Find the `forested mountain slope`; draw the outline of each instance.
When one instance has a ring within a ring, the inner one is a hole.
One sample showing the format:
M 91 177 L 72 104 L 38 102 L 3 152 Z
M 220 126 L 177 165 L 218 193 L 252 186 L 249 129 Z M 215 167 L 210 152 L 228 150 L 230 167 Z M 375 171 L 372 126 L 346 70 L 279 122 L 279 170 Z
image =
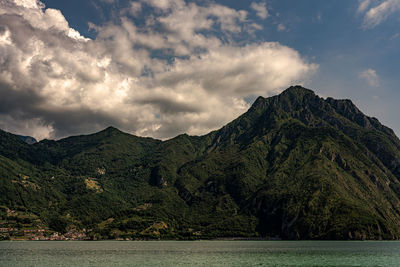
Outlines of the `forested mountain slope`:
M 111 127 L 91 135 L 71 137 L 56 141 L 45 140 L 29 145 L 17 136 L 0 130 L 0 215 L 4 226 L 17 225 L 20 229 L 40 227 L 52 231 L 65 232 L 73 230 L 98 238 L 179 238 L 184 239 L 226 237 L 276 237 L 288 239 L 399 239 L 400 232 L 400 142 L 392 130 L 380 124 L 377 119 L 365 116 L 350 100 L 323 99 L 304 87 L 296 86 L 287 89 L 279 95 L 268 98 L 259 97 L 248 111 L 222 128 L 203 136 L 181 135 L 166 141 L 134 136 Z

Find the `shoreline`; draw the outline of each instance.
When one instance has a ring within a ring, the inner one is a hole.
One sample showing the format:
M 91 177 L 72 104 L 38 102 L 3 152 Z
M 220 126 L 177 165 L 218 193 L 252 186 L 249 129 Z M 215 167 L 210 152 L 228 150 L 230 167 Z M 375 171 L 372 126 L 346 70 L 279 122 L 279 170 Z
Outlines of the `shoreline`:
M 304 242 L 360 242 L 400 242 L 400 240 L 394 240 L 390 239 L 386 240 L 373 239 L 363 240 L 324 240 L 308 239 L 300 240 L 278 239 L 273 239 L 261 238 L 257 239 L 229 238 L 218 238 L 216 239 L 136 239 L 128 240 L 112 239 L 90 240 L 38 240 L 22 239 L 0 240 L 0 244 L 2 242 L 108 242 L 106 241 L 115 242 L 144 242 L 142 241 L 149 242 L 164 242 L 162 241 L 168 242 L 173 241 L 184 242 L 188 242 L 188 241 L 192 242 L 213 241 L 274 241 L 295 242 L 299 241 Z

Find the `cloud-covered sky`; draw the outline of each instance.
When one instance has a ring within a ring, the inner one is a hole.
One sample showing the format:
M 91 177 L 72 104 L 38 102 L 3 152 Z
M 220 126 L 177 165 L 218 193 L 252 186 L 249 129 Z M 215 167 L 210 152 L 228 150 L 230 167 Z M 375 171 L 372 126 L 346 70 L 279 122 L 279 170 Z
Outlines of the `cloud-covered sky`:
M 111 125 L 133 134 L 164 139 L 183 133 L 199 135 L 218 128 L 245 112 L 258 95 L 271 96 L 294 84 L 302 84 L 322 95 L 353 99 L 369 115 L 375 116 L 399 133 L 400 124 L 394 120 L 399 95 L 397 91 L 399 50 L 400 36 L 399 31 L 400 0 L 375 0 L 349 1 L 345 0 L 309 1 L 272 0 L 260 1 L 110 0 L 66 1 L 0 0 L 0 129 L 37 138 L 60 138 L 71 135 L 95 132 Z

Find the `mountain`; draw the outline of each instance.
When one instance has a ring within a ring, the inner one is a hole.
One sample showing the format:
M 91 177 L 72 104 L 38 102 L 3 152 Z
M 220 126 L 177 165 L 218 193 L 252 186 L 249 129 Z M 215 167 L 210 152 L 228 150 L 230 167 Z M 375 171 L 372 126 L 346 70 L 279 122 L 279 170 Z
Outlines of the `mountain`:
M 32 144 L 37 143 L 37 140 L 34 138 L 30 136 L 24 136 L 18 135 L 18 137 L 20 137 L 24 142 L 28 144 Z
M 259 97 L 247 112 L 220 129 L 203 136 L 181 135 L 166 141 L 134 136 L 110 127 L 96 134 L 70 137 L 57 141 L 46 140 L 30 145 L 17 136 L 0 131 L 0 220 L 4 227 L 23 229 L 45 229 L 46 236 L 55 231 L 62 233 L 80 232 L 91 238 L 141 238 L 190 239 L 228 237 L 302 239 L 400 239 L 400 141 L 392 130 L 380 124 L 377 119 L 366 116 L 349 100 L 323 99 L 303 87 L 293 86 L 276 96 L 268 98 Z M 19 234 L 9 232 L 11 237 Z

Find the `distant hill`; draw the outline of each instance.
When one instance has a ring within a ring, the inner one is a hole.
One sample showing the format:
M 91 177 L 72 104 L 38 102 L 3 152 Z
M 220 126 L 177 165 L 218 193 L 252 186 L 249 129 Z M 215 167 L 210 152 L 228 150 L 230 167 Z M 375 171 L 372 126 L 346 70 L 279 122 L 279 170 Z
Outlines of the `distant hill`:
M 20 137 L 24 142 L 28 144 L 32 144 L 37 143 L 37 140 L 34 138 L 30 136 L 24 136 L 18 135 L 18 137 Z
M 380 124 L 377 119 L 366 116 L 349 100 L 322 99 L 312 91 L 296 85 L 276 96 L 268 98 L 259 97 L 248 111 L 235 120 L 220 129 L 203 136 L 181 135 L 166 141 L 134 136 L 110 127 L 95 134 L 70 137 L 58 141 L 44 140 L 28 146 L 19 136 L 0 131 L 0 218 L 4 227 L 29 228 L 44 228 L 47 232 L 56 231 L 61 233 L 71 231 L 85 232 L 90 238 L 141 238 L 190 239 L 228 237 L 302 239 L 400 239 L 400 141 L 392 130 Z

